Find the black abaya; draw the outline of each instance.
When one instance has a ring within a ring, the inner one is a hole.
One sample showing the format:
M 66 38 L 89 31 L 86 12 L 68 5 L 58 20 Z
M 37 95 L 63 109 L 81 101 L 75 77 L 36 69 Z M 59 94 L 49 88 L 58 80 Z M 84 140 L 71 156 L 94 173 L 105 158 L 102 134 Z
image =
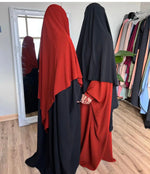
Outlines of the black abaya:
M 70 87 L 56 95 L 55 101 L 53 105 L 49 111 L 49 129 L 45 133 L 44 127 L 41 121 L 41 113 L 39 110 L 38 121 L 38 137 L 37 152 L 30 158 L 26 160 L 26 164 L 32 167 L 37 167 L 42 174 L 73 174 L 75 173 L 79 163 L 80 149 L 80 105 L 76 102 L 81 99 L 80 86 L 77 81 L 78 80 L 73 80 Z

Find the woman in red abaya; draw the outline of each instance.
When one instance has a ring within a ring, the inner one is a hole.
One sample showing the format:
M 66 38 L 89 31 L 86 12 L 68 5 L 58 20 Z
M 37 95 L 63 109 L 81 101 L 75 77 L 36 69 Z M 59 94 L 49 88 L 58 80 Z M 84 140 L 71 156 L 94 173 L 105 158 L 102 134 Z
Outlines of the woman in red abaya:
M 83 76 L 83 83 L 81 105 L 81 145 L 80 164 L 84 167 L 86 167 L 92 170 L 95 170 L 101 160 L 105 160 L 111 162 L 116 161 L 113 157 L 112 150 L 112 138 L 111 134 L 112 128 L 112 110 L 118 106 L 116 91 L 117 80 L 116 75 L 116 68 L 114 56 L 113 43 L 111 34 L 107 18 L 103 7 L 96 3 L 91 3 L 86 9 L 84 19 L 78 44 L 77 49 L 77 54 L 80 66 Z
M 39 82 L 38 97 L 40 102 L 39 104 L 38 127 L 38 135 L 37 152 L 30 158 L 25 161 L 29 166 L 38 168 L 41 174 L 75 174 L 77 168 L 79 164 L 80 150 L 80 106 L 77 102 L 81 97 L 81 93 L 80 86 L 82 86 L 82 77 L 81 73 L 80 68 L 74 47 L 69 34 L 69 26 L 68 19 L 65 12 L 61 6 L 55 5 L 50 5 L 47 9 L 44 18 L 42 31 L 40 48 L 39 67 Z

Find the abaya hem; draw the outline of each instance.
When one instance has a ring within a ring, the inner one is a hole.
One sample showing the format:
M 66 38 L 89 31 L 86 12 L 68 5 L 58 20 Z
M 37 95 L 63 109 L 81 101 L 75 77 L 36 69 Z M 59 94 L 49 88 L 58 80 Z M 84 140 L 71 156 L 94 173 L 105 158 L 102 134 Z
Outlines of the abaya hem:
M 84 163 L 80 162 L 80 164 L 81 166 L 89 169 L 90 170 L 94 171 L 95 170 L 96 170 L 99 165 L 101 161 L 102 160 L 109 162 L 116 162 L 116 160 L 114 160 L 116 159 L 110 160 L 101 159 L 95 168 L 91 167 L 90 166 L 88 163 L 82 162 Z M 88 166 L 90 167 L 87 167 Z

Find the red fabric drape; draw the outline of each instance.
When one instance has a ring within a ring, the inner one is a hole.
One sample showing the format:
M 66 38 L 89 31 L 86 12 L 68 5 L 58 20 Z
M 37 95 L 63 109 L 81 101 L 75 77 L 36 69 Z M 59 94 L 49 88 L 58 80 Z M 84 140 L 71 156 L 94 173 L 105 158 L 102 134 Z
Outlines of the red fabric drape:
M 46 130 L 49 126 L 48 112 L 52 105 L 55 100 L 55 96 L 60 92 L 64 90 L 70 86 L 72 80 L 78 79 L 79 84 L 82 85 L 82 77 L 77 58 L 75 50 L 69 34 L 69 26 L 68 19 L 64 10 L 60 6 L 56 5 L 50 5 L 46 11 L 44 18 L 41 39 L 40 51 L 39 68 L 39 84 L 38 97 L 40 100 L 40 106 L 42 118 L 42 121 Z
M 33 68 L 38 68 L 37 60 L 36 58 L 35 49 L 34 45 L 33 38 L 29 36 L 26 36 L 24 39 L 22 46 L 22 62 L 23 74 L 24 76 L 28 74 L 32 71 Z
M 81 146 L 80 163 L 83 167 L 87 167 L 88 169 L 95 170 L 102 159 L 111 162 L 115 161 L 112 154 L 112 140 L 111 133 L 109 130 L 110 119 L 111 113 L 112 93 L 113 85 L 112 83 L 106 82 L 91 81 L 91 82 L 86 92 L 93 99 L 90 105 L 82 104 L 81 105 Z

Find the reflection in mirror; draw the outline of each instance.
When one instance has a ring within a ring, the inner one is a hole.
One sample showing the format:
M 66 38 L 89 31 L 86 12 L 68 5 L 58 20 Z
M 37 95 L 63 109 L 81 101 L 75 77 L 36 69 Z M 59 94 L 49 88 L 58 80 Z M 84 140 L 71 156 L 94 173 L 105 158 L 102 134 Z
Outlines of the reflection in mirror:
M 23 80 L 24 94 L 25 107 L 26 117 L 29 117 L 37 115 L 38 107 L 38 101 L 37 97 L 38 93 L 38 62 L 37 57 L 38 59 L 40 41 L 41 31 L 43 21 L 43 17 L 38 16 L 24 15 L 19 15 L 18 18 L 18 22 L 19 38 L 22 49 L 22 58 L 21 56 L 22 62 L 22 70 Z
M 38 105 L 38 101 L 37 97 L 38 91 L 38 65 L 36 57 L 34 44 L 33 39 L 32 37 L 28 36 L 26 36 L 23 41 L 22 48 L 22 61 L 23 79 L 24 92 L 25 106 L 26 116 L 30 116 L 37 115 Z

